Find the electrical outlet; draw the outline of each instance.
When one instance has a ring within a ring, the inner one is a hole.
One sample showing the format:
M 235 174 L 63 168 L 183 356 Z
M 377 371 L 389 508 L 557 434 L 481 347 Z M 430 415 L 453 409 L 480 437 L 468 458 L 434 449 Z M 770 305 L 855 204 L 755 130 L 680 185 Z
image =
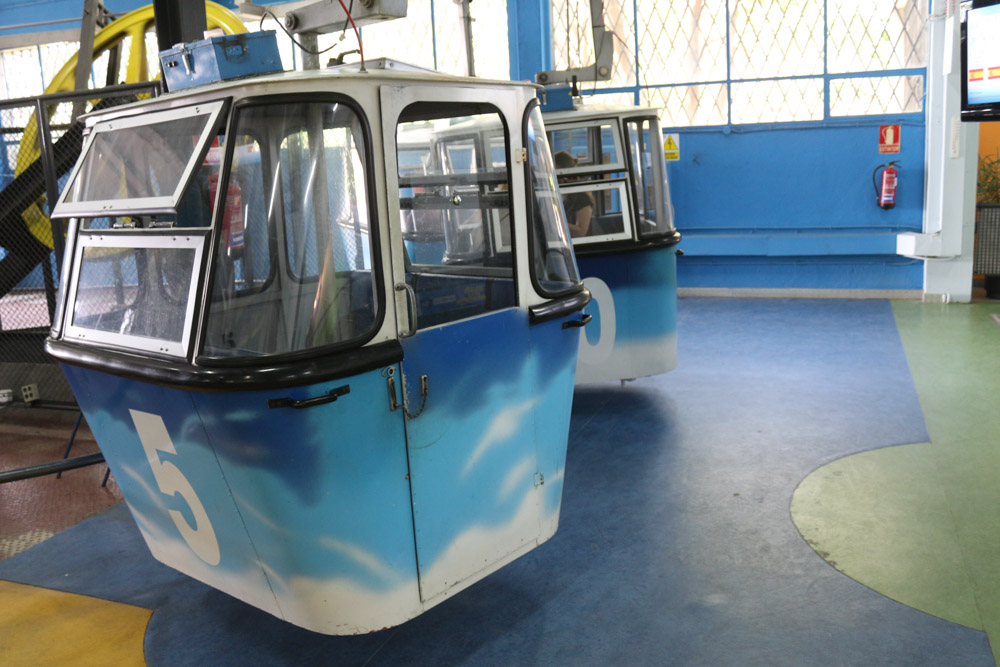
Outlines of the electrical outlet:
M 13 391 L 10 389 L 2 389 L 0 392 L 0 405 L 4 405 L 13 402 Z
M 32 383 L 21 387 L 22 396 L 25 403 L 30 403 L 40 398 L 40 396 L 37 384 Z

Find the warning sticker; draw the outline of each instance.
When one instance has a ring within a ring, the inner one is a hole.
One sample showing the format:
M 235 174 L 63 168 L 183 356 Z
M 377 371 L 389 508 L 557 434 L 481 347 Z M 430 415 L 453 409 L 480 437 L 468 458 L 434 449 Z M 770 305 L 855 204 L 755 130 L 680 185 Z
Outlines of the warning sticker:
M 882 125 L 879 128 L 879 154 L 896 154 L 900 153 L 900 124 Z
M 679 140 L 679 133 L 667 133 L 664 145 L 664 155 L 666 161 L 680 161 Z

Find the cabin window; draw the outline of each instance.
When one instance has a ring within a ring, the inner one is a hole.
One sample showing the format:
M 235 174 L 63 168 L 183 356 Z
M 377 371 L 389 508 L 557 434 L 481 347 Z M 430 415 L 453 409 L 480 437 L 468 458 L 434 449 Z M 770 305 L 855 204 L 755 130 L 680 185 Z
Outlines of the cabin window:
M 220 101 L 105 120 L 93 125 L 81 159 L 53 213 L 53 217 L 77 217 L 78 238 L 71 244 L 73 260 L 65 316 L 65 335 L 70 339 L 173 356 L 187 356 L 192 338 L 203 253 L 212 224 L 212 199 L 197 184 L 219 170 L 219 162 L 208 157 L 212 140 L 221 145 L 218 127 L 224 102 Z
M 178 212 L 181 198 L 215 132 L 224 102 L 209 103 L 103 121 L 92 127 L 80 161 L 58 203 L 55 213 L 59 218 L 74 215 L 81 217 L 130 216 L 137 214 L 161 214 Z
M 189 341 L 196 287 L 193 278 L 200 263 L 203 237 L 143 233 L 139 234 L 81 234 L 77 244 L 75 287 L 68 308 L 67 336 L 78 340 L 138 349 L 176 356 L 185 355 Z
M 369 163 L 367 130 L 360 116 L 346 103 L 330 101 L 285 101 L 281 103 L 251 105 L 238 110 L 233 132 L 233 159 L 224 207 L 235 217 L 229 226 L 221 225 L 214 266 L 214 280 L 203 353 L 214 358 L 289 353 L 323 346 L 355 344 L 373 332 L 380 301 L 373 272 L 369 201 Z M 273 257 L 280 257 L 281 271 L 272 266 Z
M 620 176 L 625 169 L 624 162 L 615 123 L 605 121 L 595 124 L 570 126 L 565 128 L 551 129 L 548 133 L 549 142 L 553 153 L 566 152 L 572 157 L 579 172 L 618 172 Z
M 669 195 L 669 190 L 663 153 L 659 141 L 650 139 L 662 137 L 657 119 L 647 118 L 627 121 L 629 149 L 635 175 L 634 185 L 638 211 L 638 232 L 641 237 L 654 236 L 674 232 L 674 214 Z
M 406 281 L 416 296 L 418 328 L 424 328 L 516 305 L 511 238 L 511 211 L 507 132 L 499 113 L 488 105 L 437 104 L 419 103 L 407 107 L 401 115 L 396 134 L 401 230 L 405 249 Z
M 555 167 L 571 236 L 575 245 L 632 239 L 632 218 L 627 191 L 628 184 L 627 169 L 621 148 L 618 122 L 600 121 L 549 129 L 549 138 L 554 154 Z
M 545 296 L 555 296 L 578 288 L 580 279 L 570 240 L 564 209 L 554 174 L 553 158 L 545 132 L 540 109 L 534 104 L 528 111 L 525 124 L 525 142 L 528 154 L 527 166 L 529 190 L 528 208 L 531 216 L 531 235 L 532 277 L 539 292 Z

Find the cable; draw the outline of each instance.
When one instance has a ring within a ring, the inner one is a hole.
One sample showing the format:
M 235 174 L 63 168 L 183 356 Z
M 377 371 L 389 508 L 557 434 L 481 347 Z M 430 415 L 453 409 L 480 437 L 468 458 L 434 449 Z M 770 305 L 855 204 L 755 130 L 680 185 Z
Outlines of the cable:
M 361 70 L 362 72 L 366 71 L 363 47 L 361 37 L 350 11 L 348 9 L 344 4 L 343 0 L 338 0 L 340 5 L 347 15 L 349 21 L 354 31 L 358 41 L 360 58 L 361 58 Z M 353 0 L 352 1 L 352 7 L 353 5 Z
M 342 41 L 344 39 L 346 32 L 347 24 L 345 23 L 344 27 L 338 41 Z M 350 0 L 350 4 L 347 11 L 349 16 L 353 10 L 354 0 Z
M 259 30 L 263 30 L 263 23 L 265 18 L 269 15 L 278 25 L 285 34 L 289 37 L 292 42 L 302 50 L 313 55 L 320 55 L 338 46 L 336 43 L 322 50 L 315 51 L 301 44 L 284 25 L 282 21 L 270 10 L 266 10 L 261 16 L 259 26 Z
M 331 50 L 339 45 L 339 41 L 324 49 L 320 50 L 313 50 L 300 43 L 271 10 L 266 10 L 261 16 L 259 27 L 262 31 L 264 19 L 269 16 L 274 20 L 296 46 L 307 53 L 314 55 L 320 55 Z M 365 72 L 365 58 L 360 34 L 354 21 L 351 12 L 342 0 L 337 0 L 346 14 L 349 22 L 353 29 L 359 44 L 359 52 L 361 59 L 361 70 Z M 353 8 L 353 0 L 351 0 L 351 8 Z M 346 24 L 344 29 L 346 33 Z

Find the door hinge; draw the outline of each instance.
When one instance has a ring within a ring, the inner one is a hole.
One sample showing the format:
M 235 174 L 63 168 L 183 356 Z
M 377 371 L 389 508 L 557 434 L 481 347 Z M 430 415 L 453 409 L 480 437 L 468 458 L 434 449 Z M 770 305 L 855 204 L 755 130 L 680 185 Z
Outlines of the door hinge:
M 544 485 L 544 475 L 540 472 L 536 472 L 534 476 L 534 485 L 537 489 L 538 486 Z

